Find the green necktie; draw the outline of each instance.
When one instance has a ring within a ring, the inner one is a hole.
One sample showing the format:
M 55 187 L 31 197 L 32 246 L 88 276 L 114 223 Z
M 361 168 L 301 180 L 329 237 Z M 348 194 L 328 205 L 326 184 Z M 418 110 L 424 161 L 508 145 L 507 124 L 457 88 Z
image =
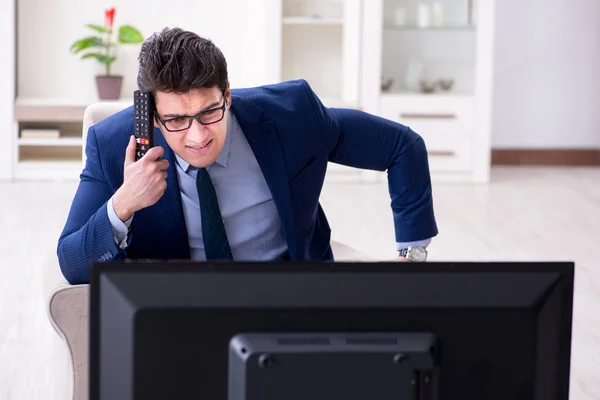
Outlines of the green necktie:
M 199 168 L 197 173 L 196 182 L 199 198 L 203 239 L 206 257 L 207 260 L 233 260 L 231 251 L 224 225 L 213 183 L 208 173 L 205 168 Z

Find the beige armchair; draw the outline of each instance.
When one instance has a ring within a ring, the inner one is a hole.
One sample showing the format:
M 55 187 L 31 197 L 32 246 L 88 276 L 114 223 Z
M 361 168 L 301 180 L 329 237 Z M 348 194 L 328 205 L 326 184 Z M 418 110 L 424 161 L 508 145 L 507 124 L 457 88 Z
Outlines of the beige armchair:
M 70 359 L 71 370 L 69 374 L 71 379 L 72 399 L 77 400 L 85 400 L 89 399 L 88 386 L 88 321 L 89 285 L 69 285 L 60 273 L 59 267 L 57 265 L 55 270 L 50 272 L 54 276 L 47 281 L 54 283 L 49 289 L 47 309 L 49 319 L 56 332 L 65 342 Z M 85 146 L 88 128 L 92 125 L 130 105 L 125 103 L 115 102 L 108 102 L 90 105 L 85 111 L 83 122 L 83 146 Z M 373 259 L 343 244 L 333 241 L 332 248 L 337 260 L 356 261 L 367 261 Z M 83 151 L 83 161 L 85 164 L 85 151 Z

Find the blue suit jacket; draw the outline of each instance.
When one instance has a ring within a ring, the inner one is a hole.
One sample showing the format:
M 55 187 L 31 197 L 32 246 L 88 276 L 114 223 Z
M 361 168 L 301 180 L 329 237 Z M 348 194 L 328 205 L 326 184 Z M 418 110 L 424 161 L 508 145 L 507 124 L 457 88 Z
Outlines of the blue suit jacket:
M 333 256 L 330 246 L 330 227 L 318 201 L 329 161 L 355 167 L 382 171 L 387 170 L 397 242 L 428 239 L 438 234 L 434 215 L 427 153 L 423 139 L 406 126 L 356 110 L 325 108 L 304 80 L 255 88 L 232 90 L 232 108 L 262 170 L 277 207 L 291 260 L 331 260 Z M 190 251 L 175 168 L 175 158 L 159 129 L 155 129 L 155 144 L 163 147 L 170 164 L 165 195 L 154 205 L 135 213 L 126 250 L 121 250 L 115 243 L 105 204 L 122 184 L 125 148 L 133 131 L 133 108 L 129 107 L 89 128 L 86 150 L 87 161 L 63 231 L 59 239 L 57 251 L 61 269 L 66 279 L 72 284 L 88 282 L 88 262 L 130 258 L 175 259 L 189 259 Z

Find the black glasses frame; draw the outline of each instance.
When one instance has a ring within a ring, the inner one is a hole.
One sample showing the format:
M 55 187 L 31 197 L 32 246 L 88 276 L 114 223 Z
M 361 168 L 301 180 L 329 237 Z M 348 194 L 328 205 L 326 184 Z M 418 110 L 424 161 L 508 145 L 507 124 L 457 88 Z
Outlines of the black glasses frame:
M 160 121 L 167 131 L 172 132 L 178 132 L 188 130 L 191 126 L 194 120 L 196 120 L 202 125 L 210 125 L 221 121 L 224 117 L 226 109 L 226 98 L 224 95 L 223 101 L 223 105 L 219 107 L 214 108 L 202 111 L 194 116 L 181 116 L 168 119 L 165 120 L 159 116 L 158 112 L 155 113 L 157 119 Z M 167 122 L 181 118 L 188 118 L 188 126 L 184 128 L 172 130 L 167 127 Z M 221 110 L 221 117 L 213 122 L 205 123 L 200 120 L 201 116 L 211 112 L 218 111 L 216 110 Z

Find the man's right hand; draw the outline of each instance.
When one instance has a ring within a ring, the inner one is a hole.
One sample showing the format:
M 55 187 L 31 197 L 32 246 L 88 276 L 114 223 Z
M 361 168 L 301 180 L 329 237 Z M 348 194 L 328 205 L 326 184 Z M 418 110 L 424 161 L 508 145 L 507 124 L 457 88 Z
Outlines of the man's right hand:
M 159 146 L 151 148 L 139 161 L 135 162 L 136 146 L 135 136 L 131 135 L 126 151 L 124 166 L 124 181 L 113 197 L 113 208 L 118 218 L 122 221 L 127 221 L 137 211 L 155 204 L 163 195 L 167 187 L 166 181 L 169 164 L 168 160 L 162 160 L 161 158 L 164 154 L 164 149 Z

